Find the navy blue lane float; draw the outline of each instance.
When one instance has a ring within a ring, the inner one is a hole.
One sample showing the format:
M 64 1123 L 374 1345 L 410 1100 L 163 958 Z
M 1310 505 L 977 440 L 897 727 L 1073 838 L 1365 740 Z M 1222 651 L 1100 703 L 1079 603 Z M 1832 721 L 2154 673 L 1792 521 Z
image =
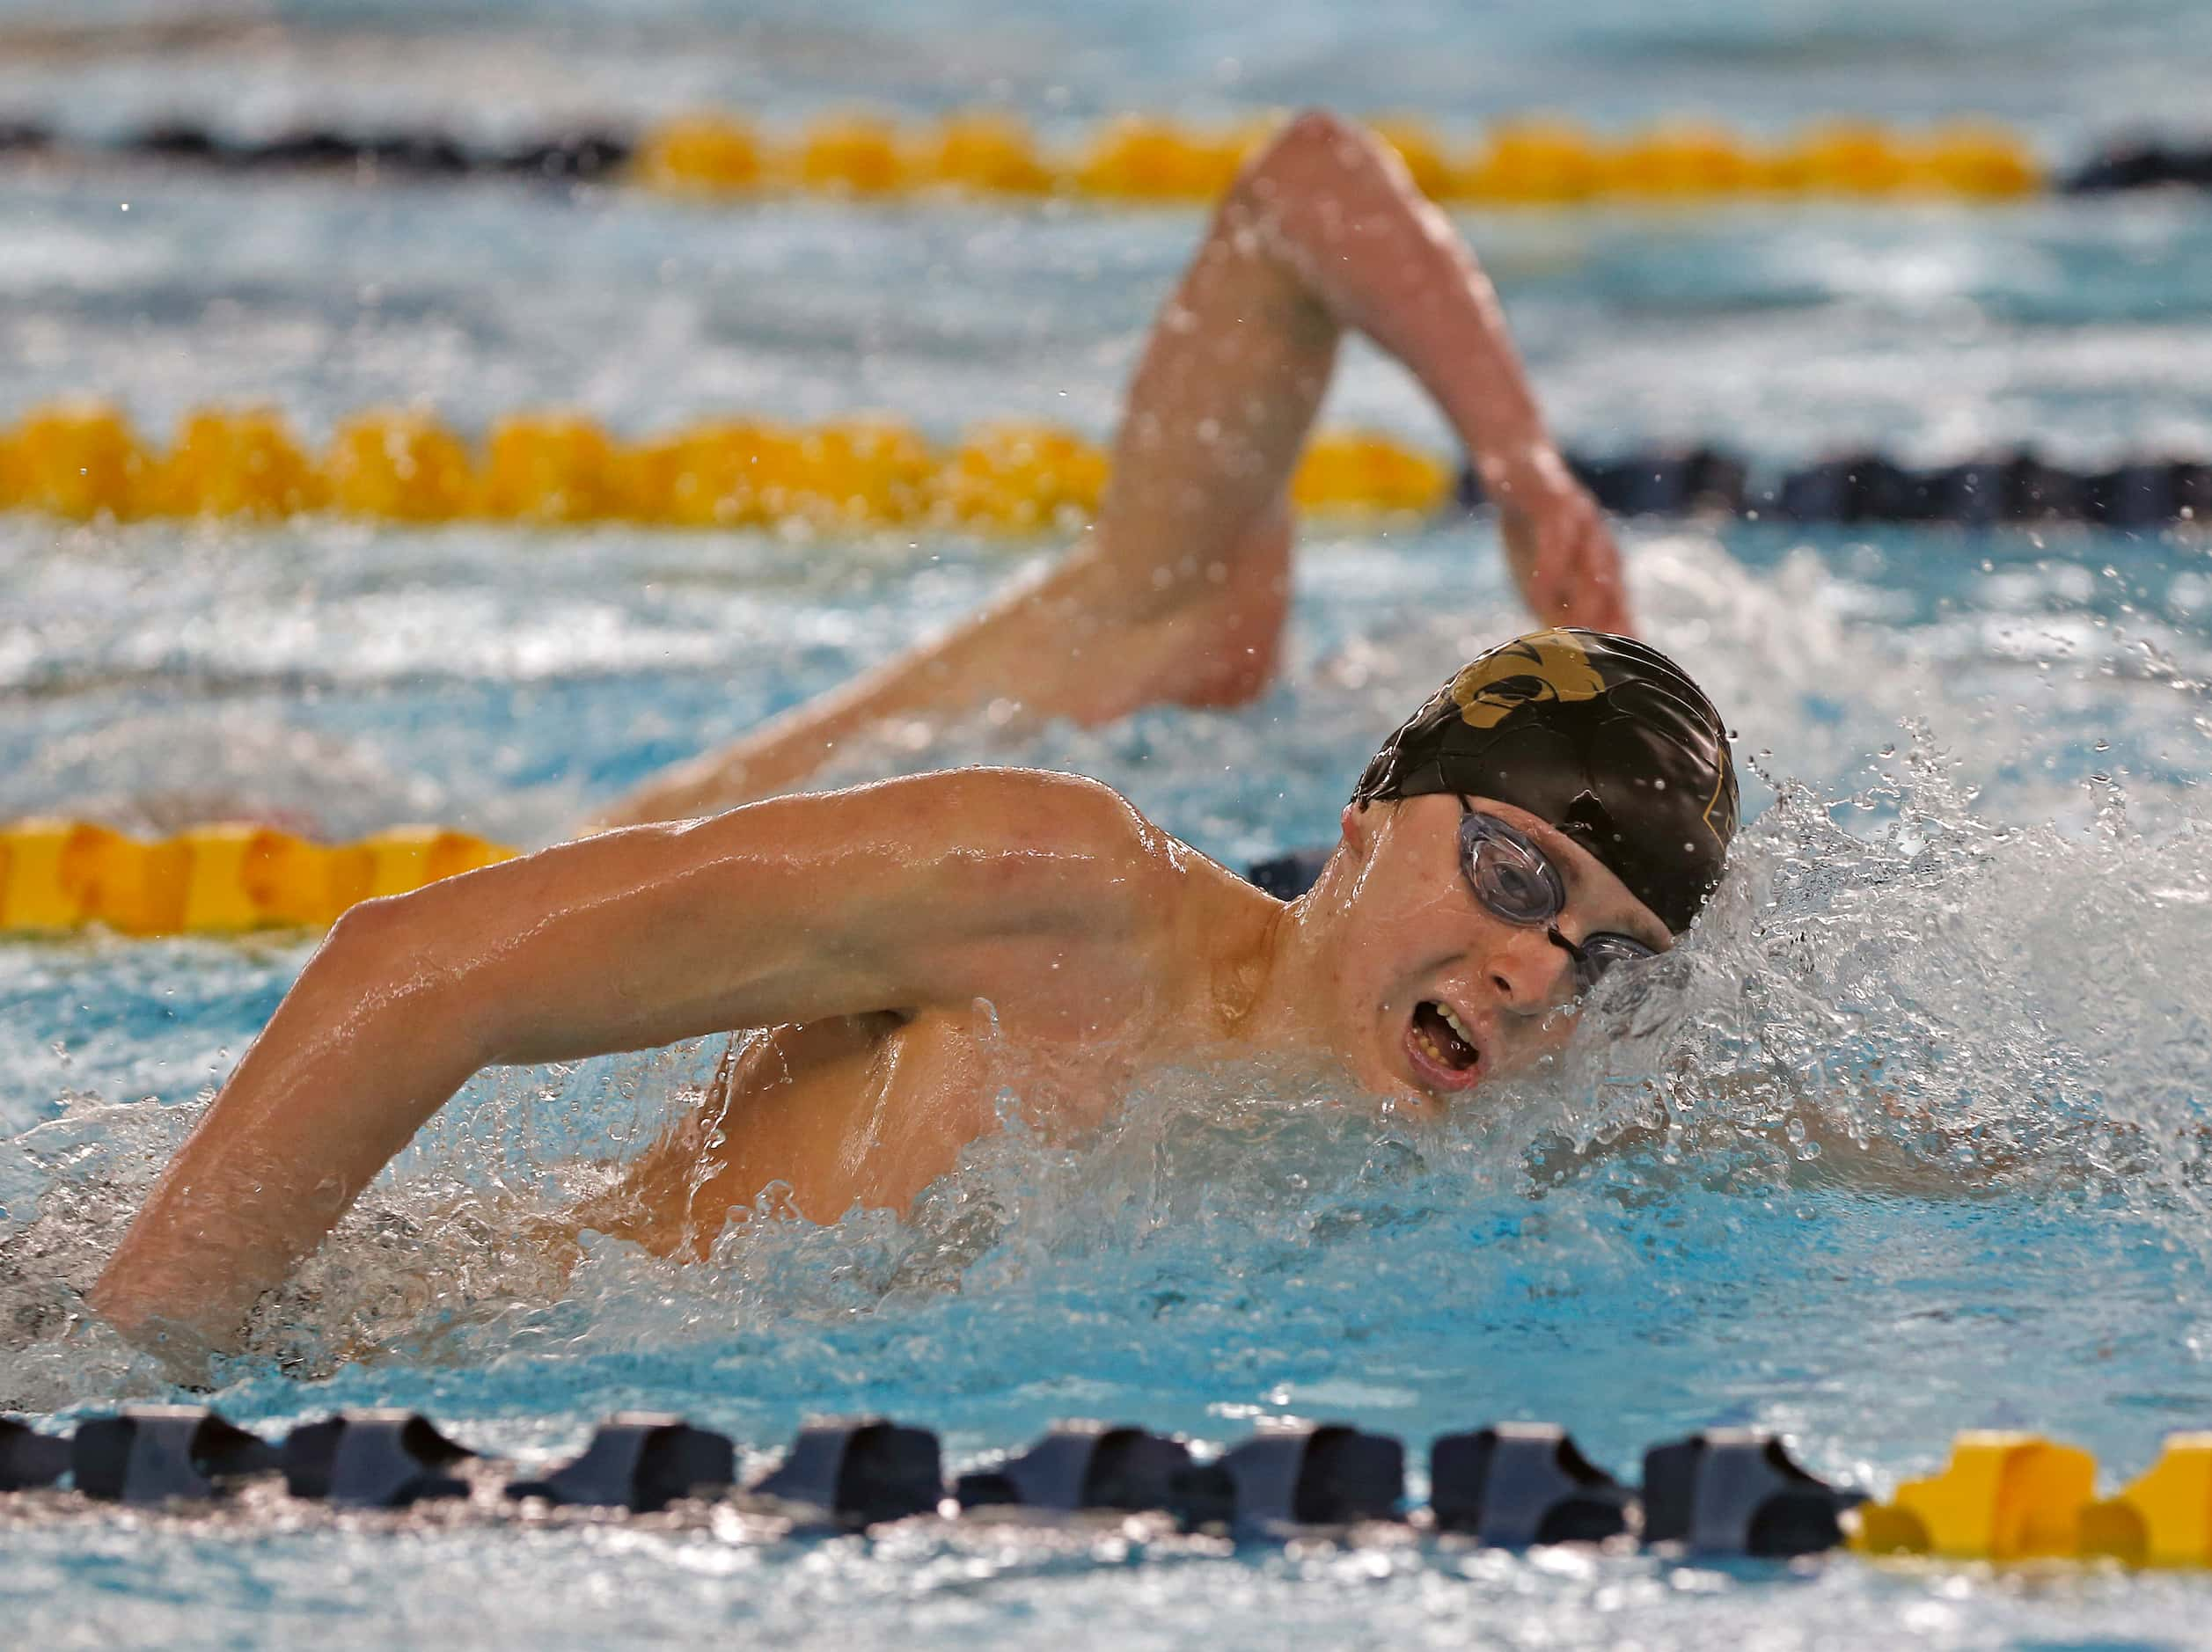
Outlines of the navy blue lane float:
M 612 178 L 628 164 L 635 146 L 629 136 L 608 130 L 579 129 L 509 146 L 469 145 L 440 130 L 353 132 L 326 128 L 302 128 L 261 140 L 232 138 L 193 122 L 169 121 L 144 128 L 97 149 L 102 152 L 247 175 L 289 172 L 349 172 L 363 177 L 428 182 L 486 175 L 557 183 L 588 183 Z M 87 147 L 54 130 L 29 123 L 0 123 L 0 153 L 84 152 Z
M 505 1498 L 636 1513 L 656 1513 L 682 1498 L 735 1499 L 741 1508 L 787 1518 L 794 1531 L 853 1531 L 921 1514 L 985 1512 L 998 1521 L 1163 1513 L 1183 1530 L 1262 1541 L 1411 1518 L 1447 1538 L 1505 1548 L 1564 1541 L 1636 1540 L 1711 1554 L 1789 1556 L 1835 1548 L 1844 1540 L 1840 1517 L 1863 1499 L 1806 1473 L 1769 1434 L 1717 1429 L 1652 1448 L 1645 1456 L 1641 1495 L 1595 1466 L 1556 1425 L 1510 1422 L 1438 1437 L 1429 1450 L 1432 1493 L 1426 1515 L 1409 1515 L 1403 1444 L 1341 1422 L 1268 1425 L 1210 1462 L 1195 1461 L 1186 1443 L 1128 1424 L 1063 1422 L 1026 1451 L 945 1483 L 937 1436 L 876 1416 L 808 1423 L 773 1470 L 740 1487 L 733 1441 L 670 1414 L 629 1413 L 602 1424 L 581 1455 L 536 1479 L 502 1480 Z M 134 1407 L 81 1423 L 70 1437 L 0 1418 L 0 1492 L 52 1494 L 66 1476 L 84 1496 L 145 1506 L 223 1497 L 253 1478 L 280 1475 L 289 1495 L 349 1508 L 397 1509 L 501 1482 L 505 1466 L 476 1456 L 416 1413 L 358 1409 L 298 1426 L 277 1446 L 200 1407 Z
M 278 1453 L 267 1441 L 231 1424 L 202 1407 L 128 1407 L 117 1416 L 90 1420 L 78 1426 L 71 1442 L 70 1471 L 77 1490 L 91 1498 L 140 1504 L 206 1499 L 218 1495 L 231 1483 L 277 1467 Z
M 1719 515 L 1804 523 L 1947 523 L 1973 528 L 2011 524 L 2075 523 L 2126 530 L 2156 530 L 2183 522 L 2212 523 L 2212 464 L 2187 459 L 2148 459 L 2093 471 L 2069 471 L 2025 451 L 1930 468 L 1911 468 L 1874 451 L 1839 456 L 1784 472 L 1761 475 L 1740 457 L 1708 446 L 1602 458 L 1573 453 L 1567 462 L 1605 509 L 1622 515 Z M 1456 499 L 1468 509 L 1484 502 L 1479 480 L 1469 469 L 1459 476 Z
M 1647 1544 L 1678 1543 L 1696 1553 L 1785 1557 L 1835 1549 L 1845 1540 L 1839 1517 L 1864 1500 L 1862 1493 L 1830 1487 L 1796 1465 L 1774 1436 L 1748 1429 L 1714 1429 L 1652 1448 L 1644 1456 L 1643 1538 Z
M 999 1468 L 963 1474 L 955 1485 L 954 1497 L 965 1509 L 1000 1507 L 1067 1513 L 1094 1510 L 1142 1511 L 1173 1508 L 1194 1466 L 1187 1444 L 1132 1426 L 1087 1422 L 1060 1422 L 1028 1451 L 1004 1462 Z
M 2170 144 L 2149 137 L 2119 139 L 2107 143 L 2057 182 L 2062 194 L 2099 194 L 2169 187 L 2212 189 L 2212 144 Z
M 1490 1546 L 1515 1547 L 1549 1542 L 1606 1540 L 1630 1532 L 1635 1515 L 1635 1493 L 1589 1462 L 1563 1429 L 1549 1423 L 1503 1423 L 1470 1432 L 1441 1436 L 1431 1444 L 1431 1511 L 1438 1530 L 1466 1533 Z
M 448 1439 L 421 1415 L 400 1410 L 351 1410 L 324 1421 L 296 1427 L 283 1443 L 279 1459 L 291 1496 L 326 1500 L 341 1506 L 399 1508 L 427 1499 L 466 1496 L 469 1484 L 447 1471 L 476 1454 Z
M 939 1442 L 934 1433 L 877 1418 L 820 1422 L 802 1428 L 781 1465 L 751 1488 L 753 1495 L 826 1512 L 841 1524 L 861 1525 L 897 1519 L 934 1509 L 944 1495 Z
M 1265 1536 L 1300 1527 L 1337 1526 L 1399 1518 L 1405 1496 L 1403 1447 L 1399 1441 L 1338 1423 L 1272 1428 L 1232 1448 L 1214 1463 L 1190 1470 L 1171 1487 L 1171 1509 L 1186 1528 L 1224 1527 L 1241 1535 Z
M 15 1419 L 0 1418 L 0 1493 L 51 1487 L 70 1470 L 73 1444 L 70 1438 L 40 1432 Z
M 539 1496 L 555 1503 L 622 1508 L 639 1512 L 655 1512 L 680 1498 L 716 1494 L 734 1484 L 736 1450 L 726 1436 L 692 1427 L 681 1418 L 666 1414 L 620 1413 L 597 1429 L 583 1454 L 538 1480 L 511 1482 L 506 1491 L 511 1497 Z

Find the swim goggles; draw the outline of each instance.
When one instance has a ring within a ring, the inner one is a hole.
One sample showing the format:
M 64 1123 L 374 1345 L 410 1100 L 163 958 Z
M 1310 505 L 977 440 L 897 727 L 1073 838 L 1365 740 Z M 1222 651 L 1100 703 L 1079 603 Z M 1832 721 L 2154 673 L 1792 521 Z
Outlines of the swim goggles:
M 1613 965 L 1653 957 L 1654 950 L 1639 940 L 1614 932 L 1588 935 L 1579 945 L 1567 939 L 1556 925 L 1567 901 L 1564 881 L 1550 859 L 1525 834 L 1501 818 L 1477 811 L 1461 797 L 1462 817 L 1458 836 L 1461 872 L 1478 901 L 1492 915 L 1515 926 L 1543 929 L 1550 941 L 1568 953 L 1572 960 L 1578 996 L 1586 994 Z

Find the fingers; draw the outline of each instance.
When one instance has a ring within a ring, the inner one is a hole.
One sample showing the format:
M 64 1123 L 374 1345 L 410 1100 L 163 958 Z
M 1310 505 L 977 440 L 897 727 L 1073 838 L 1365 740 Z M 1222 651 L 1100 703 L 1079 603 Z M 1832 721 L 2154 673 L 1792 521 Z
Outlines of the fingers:
M 1624 567 L 1620 552 L 1602 520 L 1593 514 L 1578 537 L 1577 564 L 1578 571 L 1573 603 L 1577 617 L 1571 623 L 1617 634 L 1632 635 L 1635 629 L 1626 595 Z
M 1535 617 L 1548 624 L 1575 625 L 1621 634 L 1633 634 L 1633 618 L 1627 600 L 1622 561 L 1616 545 L 1595 507 L 1586 499 L 1560 511 L 1534 531 L 1533 552 L 1520 566 L 1522 593 Z
M 1634 620 L 1627 596 L 1623 560 L 1605 518 L 1589 494 L 1570 483 L 1537 506 L 1509 507 L 1501 514 L 1501 529 L 1508 559 L 1525 600 L 1540 623 L 1578 626 L 1633 636 Z
M 1547 528 L 1535 533 L 1534 551 L 1522 567 L 1520 583 L 1525 601 L 1537 618 L 1550 623 L 1561 623 L 1571 607 L 1577 580 L 1571 548 Z

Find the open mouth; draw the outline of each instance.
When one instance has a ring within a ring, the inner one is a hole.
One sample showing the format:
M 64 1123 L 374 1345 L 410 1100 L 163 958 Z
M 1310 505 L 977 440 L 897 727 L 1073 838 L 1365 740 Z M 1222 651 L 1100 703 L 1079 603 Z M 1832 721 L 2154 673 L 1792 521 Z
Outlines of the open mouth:
M 1482 1055 L 1478 1044 L 1449 1007 L 1435 1000 L 1424 1000 L 1416 1005 L 1407 1035 L 1409 1051 L 1417 1070 L 1429 1083 L 1437 1088 L 1454 1089 L 1468 1087 L 1479 1080 Z

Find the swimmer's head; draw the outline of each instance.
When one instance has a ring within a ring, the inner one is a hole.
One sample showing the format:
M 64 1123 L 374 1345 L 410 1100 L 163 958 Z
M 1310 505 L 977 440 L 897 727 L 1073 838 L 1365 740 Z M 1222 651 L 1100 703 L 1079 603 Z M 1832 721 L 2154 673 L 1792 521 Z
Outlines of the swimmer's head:
M 1345 806 L 1343 841 L 1301 905 L 1301 925 L 1319 934 L 1320 969 L 1307 1022 L 1344 1057 L 1367 1090 L 1444 1102 L 1517 1071 L 1564 1046 L 1572 1031 L 1586 963 L 1668 949 L 1674 938 L 1659 917 L 1574 838 L 1515 803 L 1477 792 L 1462 796 L 1415 795 L 1380 807 Z M 1509 859 L 1502 869 L 1485 861 L 1495 853 Z
M 1368 766 L 1343 815 L 1344 840 L 1304 907 L 1303 922 L 1320 927 L 1326 965 L 1314 1008 L 1361 1078 L 1377 1089 L 1442 1100 L 1522 1069 L 1567 1040 L 1578 993 L 1608 960 L 1665 951 L 1696 917 L 1719 876 L 1736 823 L 1737 792 L 1725 733 L 1707 698 L 1662 654 L 1625 638 L 1557 629 L 1521 638 L 1472 661 L 1391 736 Z
M 1687 930 L 1719 881 L 1737 822 L 1738 790 L 1727 735 L 1710 699 L 1659 651 L 1630 639 L 1586 630 L 1561 628 L 1529 633 L 1476 657 L 1386 740 L 1353 790 L 1356 807 L 1438 793 L 1497 800 L 1526 812 L 1586 852 L 1676 935 Z

